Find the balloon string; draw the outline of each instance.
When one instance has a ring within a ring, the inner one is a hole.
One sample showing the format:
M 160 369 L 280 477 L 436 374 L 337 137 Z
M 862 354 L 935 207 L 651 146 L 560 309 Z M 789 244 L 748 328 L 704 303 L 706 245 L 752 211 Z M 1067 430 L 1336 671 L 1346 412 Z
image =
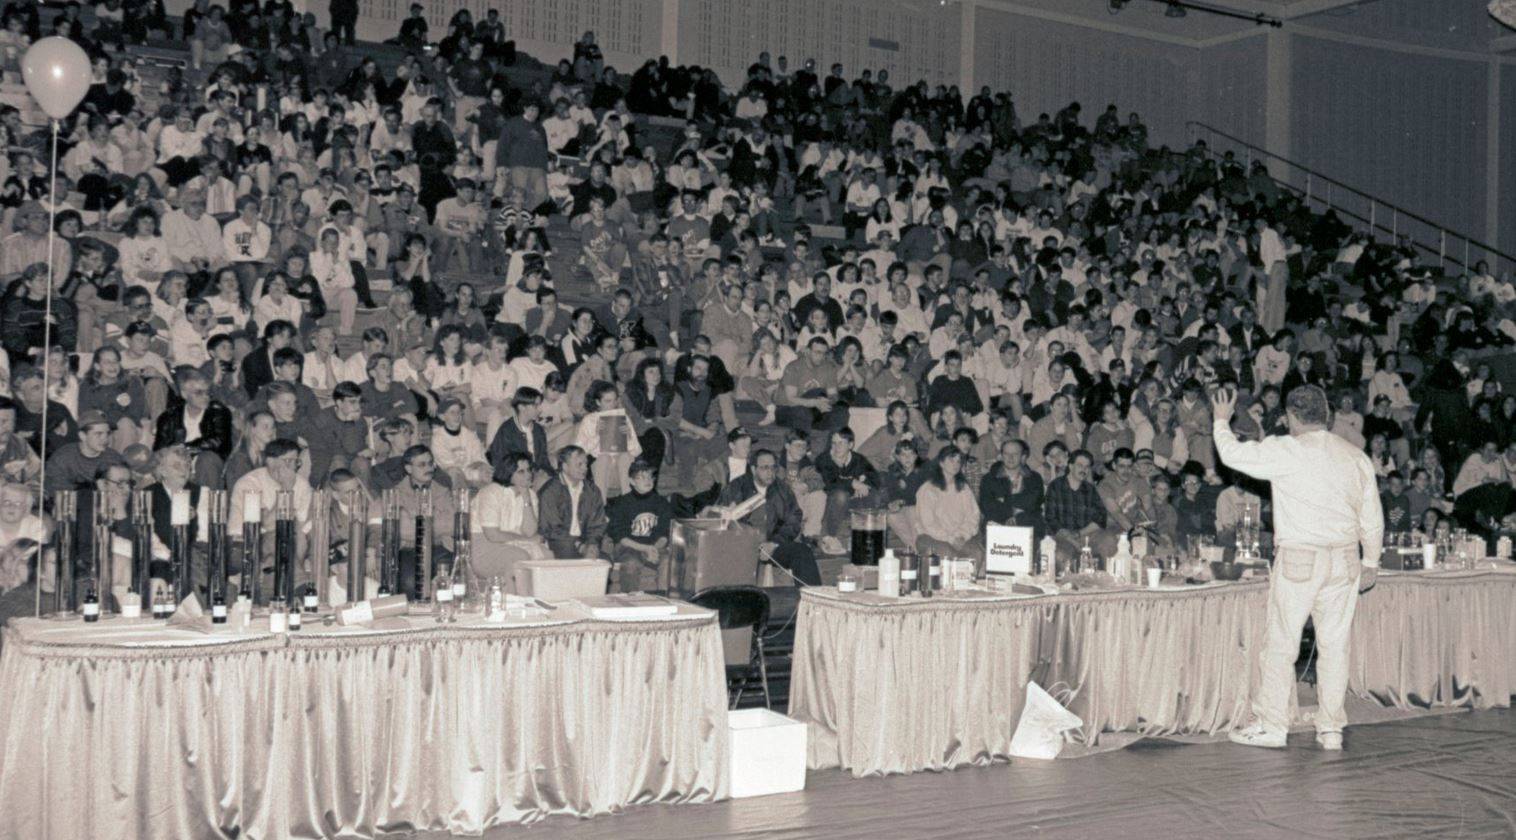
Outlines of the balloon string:
M 55 119 L 51 120 L 52 131 L 49 206 L 48 246 L 46 255 L 47 271 L 47 282 L 45 302 L 44 341 L 42 349 L 44 397 L 41 413 L 40 430 L 40 457 L 41 463 L 38 482 L 38 497 L 39 512 L 45 509 L 45 490 L 48 432 L 48 408 L 50 401 L 50 347 L 55 263 L 54 242 L 57 207 L 56 192 L 57 156 L 59 121 Z M 40 618 L 44 551 L 40 550 L 36 554 L 35 603 L 35 615 Z M 63 593 L 54 593 L 60 603 L 68 603 Z M 71 558 L 55 558 L 55 563 L 71 562 Z

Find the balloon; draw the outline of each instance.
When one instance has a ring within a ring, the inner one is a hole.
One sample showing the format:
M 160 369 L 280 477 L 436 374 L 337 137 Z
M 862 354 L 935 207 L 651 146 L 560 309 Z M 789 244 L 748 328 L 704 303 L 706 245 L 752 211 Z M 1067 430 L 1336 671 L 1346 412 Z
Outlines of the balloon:
M 88 57 L 81 47 L 67 38 L 55 36 L 38 40 L 27 50 L 22 60 L 22 73 L 26 87 L 45 113 L 56 120 L 66 118 L 84 98 L 91 84 L 92 71 Z

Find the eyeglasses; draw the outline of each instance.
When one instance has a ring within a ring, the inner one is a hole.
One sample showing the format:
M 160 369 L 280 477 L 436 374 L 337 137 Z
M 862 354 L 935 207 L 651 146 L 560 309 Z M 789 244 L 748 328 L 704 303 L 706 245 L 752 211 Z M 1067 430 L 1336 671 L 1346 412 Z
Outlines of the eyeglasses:
M 131 486 L 131 480 L 117 480 L 106 477 L 101 479 L 101 481 L 118 489 L 125 489 Z

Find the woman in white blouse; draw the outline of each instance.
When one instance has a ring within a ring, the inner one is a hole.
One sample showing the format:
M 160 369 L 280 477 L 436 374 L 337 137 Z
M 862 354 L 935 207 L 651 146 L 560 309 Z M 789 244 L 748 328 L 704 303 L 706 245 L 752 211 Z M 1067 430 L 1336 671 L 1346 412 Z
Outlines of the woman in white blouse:
M 439 404 L 450 398 L 459 400 L 464 407 L 466 416 L 465 425 L 471 427 L 474 423 L 472 391 L 472 367 L 463 351 L 463 330 L 454 323 L 438 329 L 433 348 L 428 357 L 421 376 Z
M 1378 396 L 1383 395 L 1389 398 L 1393 415 L 1403 423 L 1410 421 L 1414 408 L 1414 404 L 1398 370 L 1399 364 L 1398 354 L 1394 350 L 1381 354 L 1378 369 L 1373 373 L 1368 386 L 1368 404 L 1373 405 Z
M 127 285 L 142 285 L 150 291 L 156 291 L 163 275 L 173 267 L 167 244 L 160 234 L 158 216 L 150 207 L 142 206 L 132 213 L 127 223 L 126 229 L 130 235 L 119 243 L 119 263 L 123 278 Z
M 214 320 L 210 335 L 234 333 L 243 330 L 252 320 L 252 314 L 242 297 L 241 287 L 236 270 L 229 267 L 218 270 L 210 290 L 211 296 L 206 298 L 211 307 Z
M 474 538 L 472 546 L 476 573 L 482 577 L 501 577 L 508 591 L 514 591 L 514 569 L 520 561 L 547 559 L 551 557 L 545 542 L 538 534 L 540 502 L 532 486 L 534 478 L 531 457 L 524 454 L 507 455 L 512 465 L 508 486 L 491 482 L 480 490 L 475 499 L 471 523 Z
M 260 281 L 254 291 L 256 299 L 253 315 L 260 335 L 270 322 L 277 320 L 284 320 L 298 326 L 302 323 L 303 306 L 301 301 L 289 294 L 289 279 L 283 272 L 275 272 L 265 281 Z

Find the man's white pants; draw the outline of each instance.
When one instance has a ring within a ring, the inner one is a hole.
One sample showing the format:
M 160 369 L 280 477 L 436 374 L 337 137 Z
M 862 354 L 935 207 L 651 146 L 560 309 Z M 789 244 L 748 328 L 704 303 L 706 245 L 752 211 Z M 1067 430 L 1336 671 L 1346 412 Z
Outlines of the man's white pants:
M 1260 662 L 1261 681 L 1253 701 L 1254 718 L 1272 732 L 1288 732 L 1290 721 L 1290 702 L 1296 680 L 1295 665 L 1306 618 L 1313 619 L 1317 646 L 1316 683 L 1318 707 L 1315 724 L 1318 733 L 1340 733 L 1346 724 L 1344 704 L 1348 678 L 1349 636 L 1356 606 L 1361 568 L 1357 545 L 1324 549 L 1300 546 L 1280 546 L 1272 572 L 1265 641 Z

